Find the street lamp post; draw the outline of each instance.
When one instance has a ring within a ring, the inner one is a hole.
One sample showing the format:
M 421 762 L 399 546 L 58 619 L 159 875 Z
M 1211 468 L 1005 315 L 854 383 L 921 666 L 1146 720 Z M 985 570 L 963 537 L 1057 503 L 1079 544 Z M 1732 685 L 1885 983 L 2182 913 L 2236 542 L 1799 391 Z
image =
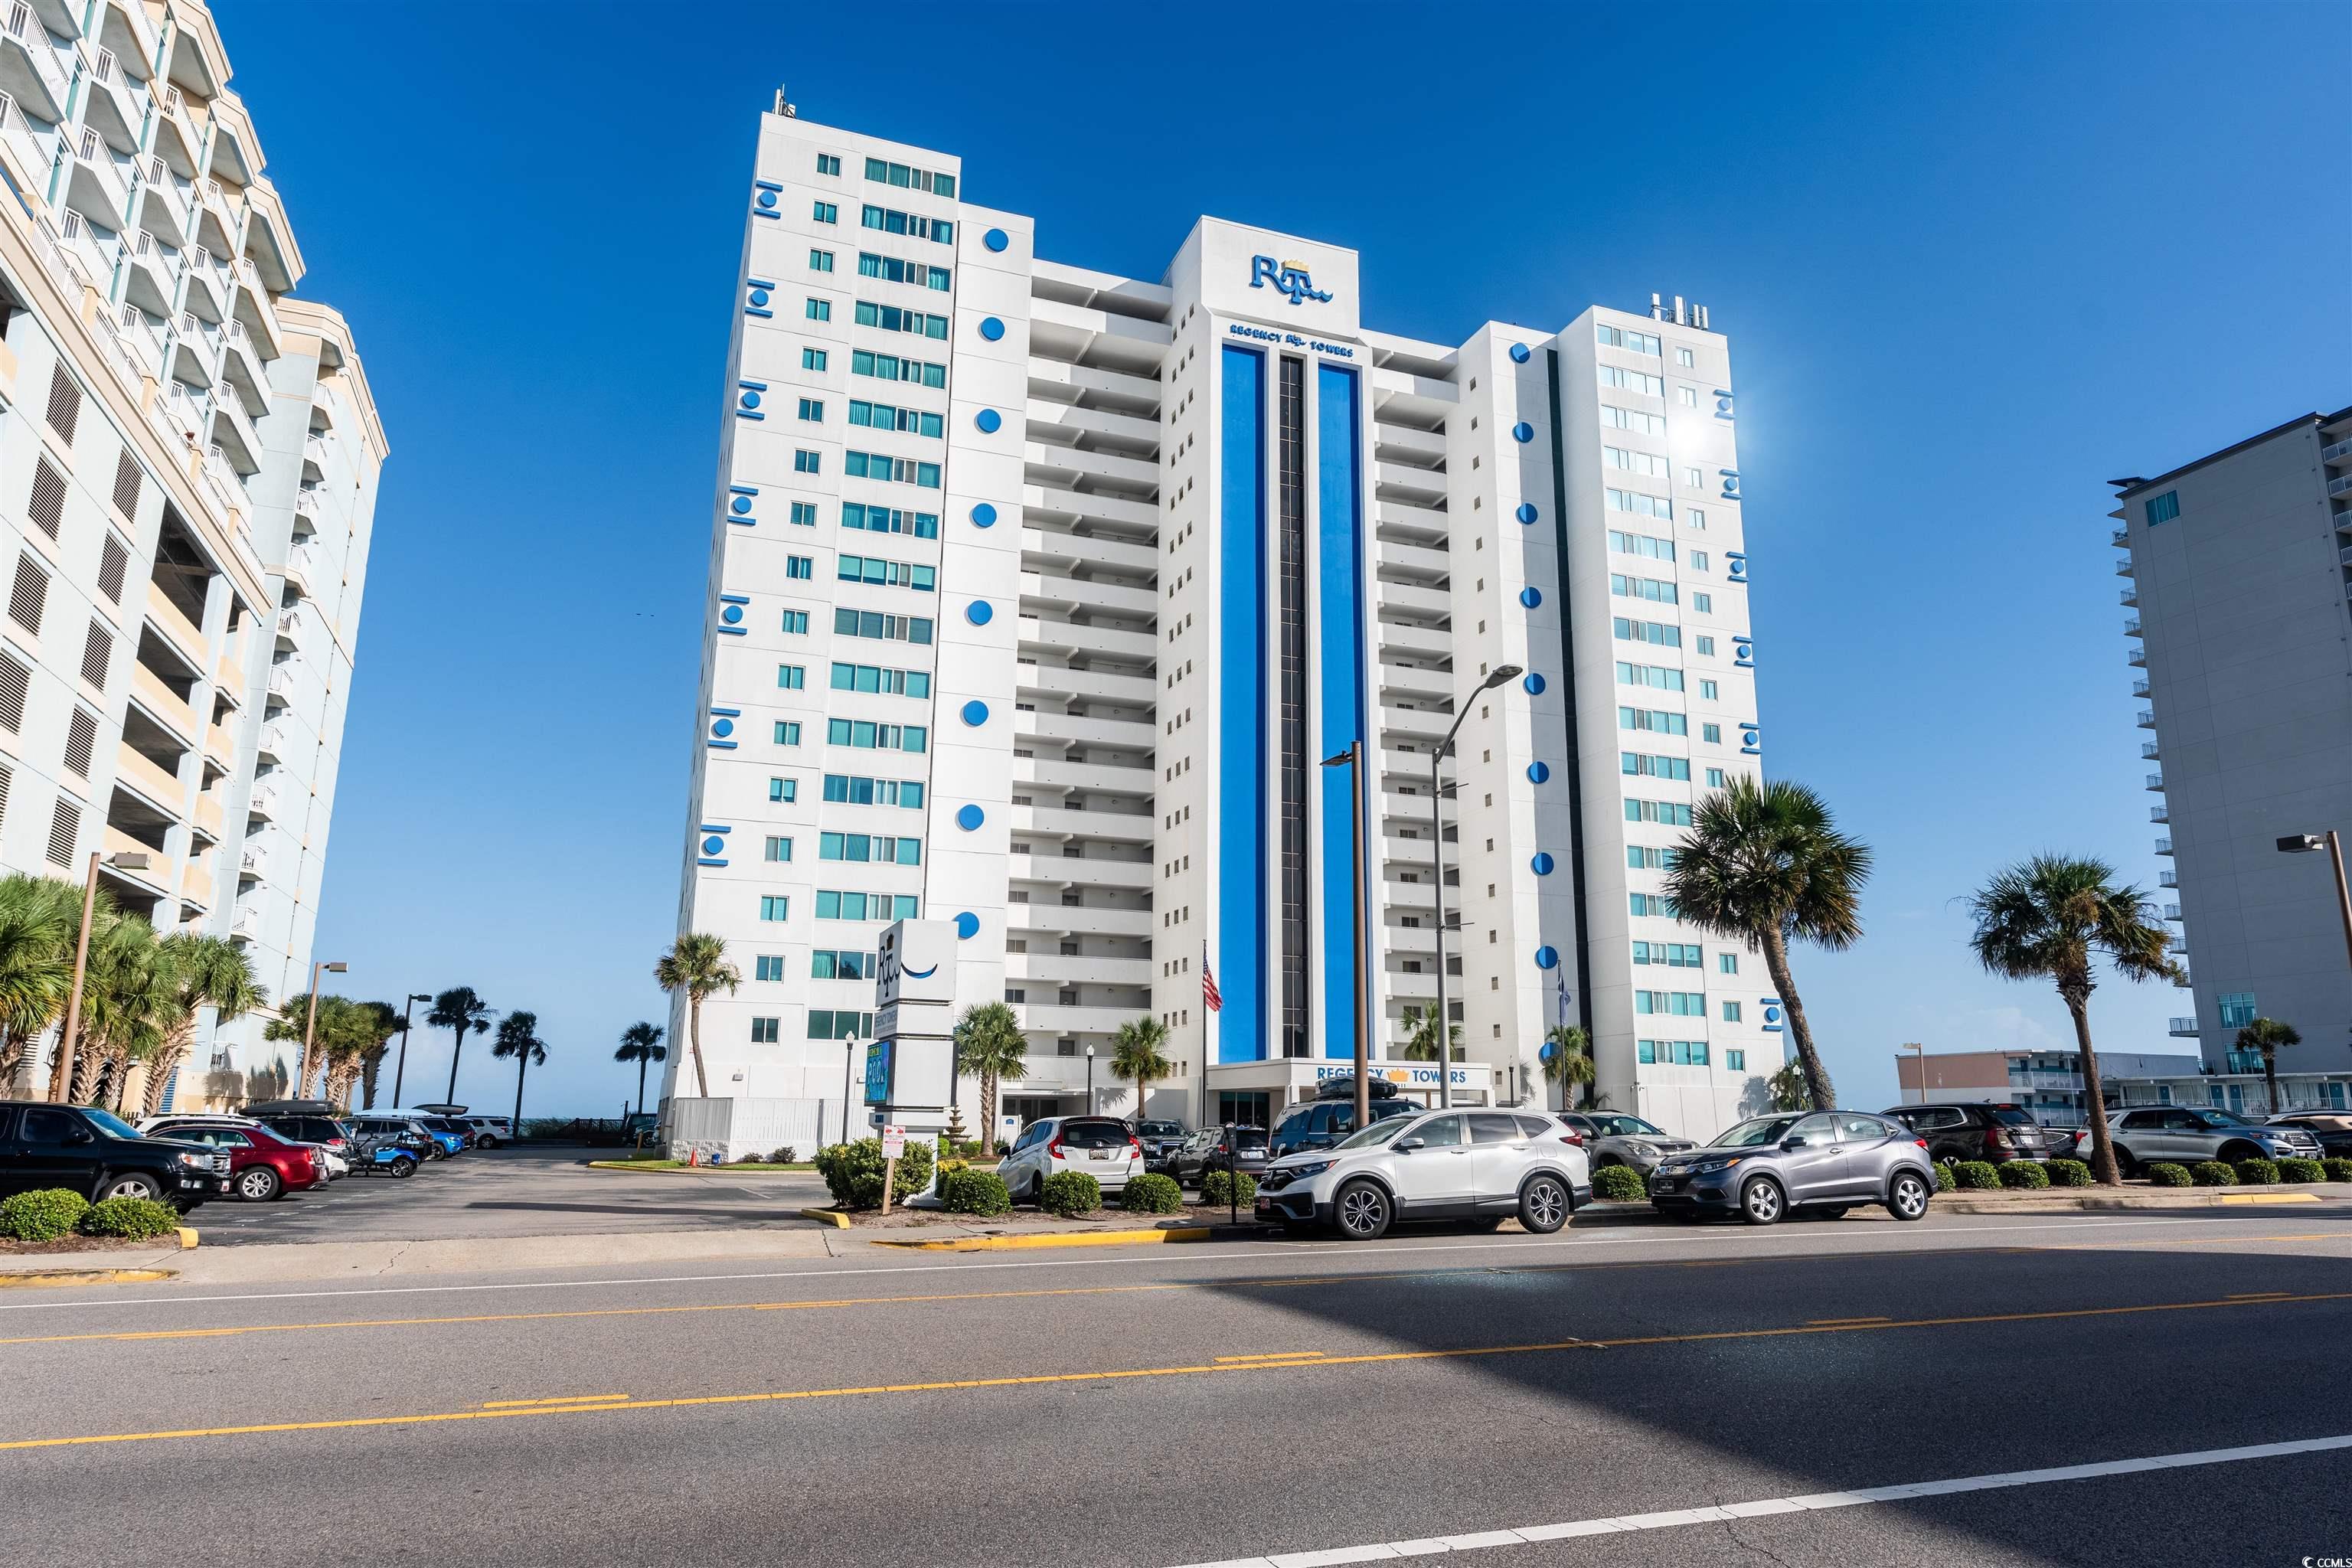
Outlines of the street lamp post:
M 1096 1048 L 1092 1044 L 1084 1048 L 1087 1064 L 1087 1112 L 1090 1117 L 1095 1110 L 1094 1070 L 1095 1067 Z
M 1440 768 L 1444 755 L 1452 748 L 1455 736 L 1470 711 L 1470 702 L 1466 699 L 1432 759 L 1433 853 L 1435 871 L 1435 929 L 1437 992 L 1434 1030 L 1438 1052 L 1440 1108 L 1451 1108 L 1451 1029 L 1446 999 L 1446 974 L 1444 938 L 1445 928 L 1443 851 Z M 1522 673 L 1522 667 L 1507 664 L 1494 669 L 1471 695 L 1475 697 L 1501 686 Z
M 93 918 L 98 870 L 101 861 L 124 869 L 146 869 L 150 858 L 143 852 L 121 852 L 106 857 L 94 850 L 89 858 L 84 900 L 77 942 L 68 1006 L 58 1058 L 47 1099 L 58 1103 L 68 1099 L 73 1069 L 89 942 Z
M 392 1101 L 393 1107 L 397 1108 L 403 1104 L 401 1096 L 404 1069 L 404 1055 L 410 1029 L 413 1003 L 417 1000 L 432 1001 L 432 995 L 425 994 L 408 994 L 404 1004 L 401 1030 L 401 1042 L 396 1061 L 395 1082 Z
M 1368 986 L 1367 969 L 1365 828 L 1363 805 L 1363 744 L 1360 739 L 1351 742 L 1348 751 L 1323 760 L 1322 767 L 1349 767 L 1353 840 L 1353 943 L 1355 977 L 1353 1058 L 1354 1128 L 1370 1126 Z
M 346 973 L 349 965 L 341 962 L 314 962 L 309 994 L 302 1048 L 299 1059 L 300 1072 L 296 1081 L 293 1098 L 301 1100 L 306 1094 L 311 1068 L 312 1047 L 319 980 L 322 972 Z
M 1924 1042 L 1906 1042 L 1899 1048 L 1915 1053 L 1920 1093 L 1920 1103 L 1925 1104 L 1927 1099 L 1924 1068 Z M 1908 1095 L 1906 1091 L 1904 1101 L 1908 1102 Z
M 844 1115 L 841 1139 L 845 1145 L 850 1142 L 849 1128 L 853 1075 L 857 1047 L 856 1037 L 853 1034 L 845 1037 Z
M 2281 837 L 2276 840 L 2276 847 L 2283 853 L 2302 853 L 2326 850 L 2331 858 L 2347 944 L 2348 960 L 2352 960 L 2352 888 L 2348 888 L 2341 843 L 2336 830 L 2330 828 L 2323 834 L 2305 834 Z

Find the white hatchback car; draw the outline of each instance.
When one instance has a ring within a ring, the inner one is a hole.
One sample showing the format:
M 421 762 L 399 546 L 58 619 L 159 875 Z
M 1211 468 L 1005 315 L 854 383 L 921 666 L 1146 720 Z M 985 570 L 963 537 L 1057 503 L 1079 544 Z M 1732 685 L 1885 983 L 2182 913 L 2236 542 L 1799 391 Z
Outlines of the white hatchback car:
M 1295 1152 L 1273 1163 L 1259 1179 L 1255 1215 L 1297 1232 L 1328 1225 L 1348 1239 L 1376 1240 L 1397 1220 L 1456 1219 L 1489 1230 L 1516 1216 L 1526 1230 L 1547 1235 L 1564 1226 L 1576 1206 L 1591 1199 L 1591 1167 L 1580 1135 L 1543 1112 L 1481 1109 L 1444 1110 L 1375 1121 L 1331 1148 Z
M 1141 1145 L 1124 1121 L 1102 1115 L 1044 1118 L 1027 1126 L 995 1169 L 1015 1202 L 1037 1202 L 1045 1177 L 1069 1170 L 1093 1176 L 1106 1195 L 1121 1192 L 1129 1180 L 1143 1172 Z

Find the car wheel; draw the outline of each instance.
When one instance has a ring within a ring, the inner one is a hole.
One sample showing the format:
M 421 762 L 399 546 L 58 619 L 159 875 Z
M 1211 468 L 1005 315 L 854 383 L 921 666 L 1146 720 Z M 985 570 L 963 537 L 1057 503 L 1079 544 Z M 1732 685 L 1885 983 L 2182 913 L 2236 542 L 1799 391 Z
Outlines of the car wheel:
M 1886 1208 L 1895 1219 L 1914 1222 L 1923 1217 L 1927 1211 L 1931 1198 L 1931 1189 L 1927 1179 L 1912 1170 L 1897 1173 L 1891 1185 Z
M 389 1174 L 395 1179 L 404 1179 L 414 1174 L 417 1167 L 417 1162 L 412 1158 L 402 1158 L 391 1162 L 388 1167 Z
M 2113 1145 L 2112 1150 L 2119 1177 L 2129 1178 L 2138 1174 L 2139 1164 L 2128 1151 L 2119 1145 Z
M 1740 1193 L 1741 1215 L 1749 1225 L 1772 1226 L 1782 1217 L 1785 1205 L 1784 1194 L 1775 1180 L 1759 1176 L 1749 1181 Z
M 1389 1228 L 1392 1218 L 1392 1206 L 1387 1194 L 1373 1182 L 1360 1179 L 1342 1187 L 1334 1199 L 1334 1220 L 1341 1235 L 1349 1239 L 1363 1241 L 1378 1240 Z
M 163 1197 L 163 1190 L 157 1179 L 144 1173 L 133 1172 L 117 1174 L 107 1179 L 100 1194 L 101 1199 L 122 1197 L 153 1201 Z
M 1549 1235 L 1558 1231 L 1567 1223 L 1574 1204 L 1566 1187 L 1558 1178 L 1546 1174 L 1539 1174 L 1527 1182 L 1520 1191 L 1518 1217 L 1523 1229 L 1534 1234 Z
M 249 1167 L 236 1177 L 235 1191 L 240 1199 L 249 1202 L 267 1202 L 278 1197 L 282 1187 L 281 1180 L 274 1170 L 265 1164 Z
M 2242 1142 L 2224 1145 L 2214 1157 L 2224 1163 L 2233 1164 L 2245 1160 L 2266 1157 L 2263 1151 L 2252 1145 Z
M 483 1150 L 491 1150 L 499 1146 L 498 1141 L 495 1137 L 485 1134 L 478 1139 L 475 1147 Z

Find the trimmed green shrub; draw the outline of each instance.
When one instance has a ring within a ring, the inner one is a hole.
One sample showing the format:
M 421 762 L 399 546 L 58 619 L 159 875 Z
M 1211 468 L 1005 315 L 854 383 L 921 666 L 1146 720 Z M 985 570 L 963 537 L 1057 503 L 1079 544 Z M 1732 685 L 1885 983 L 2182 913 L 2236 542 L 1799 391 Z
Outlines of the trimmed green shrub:
M 2217 1160 L 2197 1162 L 2190 1169 L 2189 1173 L 2194 1185 L 2220 1187 L 2238 1184 L 2237 1172 L 2230 1165 Z
M 1956 1190 L 1956 1183 L 1950 1164 L 1947 1163 L 1938 1163 L 1934 1166 L 1937 1190 L 1939 1194 L 1948 1194 Z
M 66 1189 L 41 1189 L 18 1194 L 0 1202 L 0 1237 L 28 1242 L 53 1241 L 69 1235 L 91 1206 L 80 1194 Z
M 1092 1213 L 1101 1207 L 1101 1188 L 1096 1178 L 1082 1172 L 1064 1171 L 1045 1177 L 1041 1184 L 1040 1208 L 1061 1217 L 1073 1217 Z
M 2051 1186 L 2050 1175 L 2039 1163 L 2030 1160 L 2011 1160 L 2000 1163 L 1997 1168 L 1999 1179 L 2003 1187 L 2016 1189 L 2042 1189 Z
M 941 1173 L 940 1194 L 943 1207 L 950 1212 L 985 1215 L 1004 1215 L 1012 1206 L 1012 1198 L 1004 1182 L 994 1172 L 976 1170 L 959 1165 Z
M 1595 1198 L 1603 1201 L 1624 1202 L 1639 1201 L 1645 1196 L 1644 1184 L 1638 1173 L 1626 1166 L 1612 1165 L 1601 1168 L 1593 1172 L 1593 1188 Z
M 102 1201 L 81 1215 L 77 1227 L 83 1235 L 145 1239 L 175 1233 L 182 1218 L 176 1209 L 162 1201 L 116 1196 Z
M 2189 1169 L 2178 1163 L 2166 1162 L 2151 1163 L 2146 1167 L 2150 1185 L 2161 1187 L 2185 1187 L 2192 1184 L 2192 1177 Z
M 2278 1163 L 2267 1158 L 2255 1157 L 2239 1161 L 2234 1167 L 2239 1183 L 2251 1185 L 2276 1184 L 2280 1178 L 2280 1168 Z
M 2061 1187 L 2088 1187 L 2095 1184 L 2088 1165 L 2083 1161 L 2066 1158 L 2056 1158 L 2047 1162 L 2044 1167 L 2050 1185 Z
M 2334 1182 L 2352 1182 L 2352 1159 L 2339 1158 L 2327 1158 L 2321 1162 L 2326 1180 Z
M 1258 1187 L 1255 1178 L 1246 1173 L 1230 1173 L 1222 1169 L 1213 1169 L 1204 1172 L 1202 1182 L 1202 1204 L 1213 1206 L 1253 1206 Z M 1234 1188 L 1237 1177 L 1239 1190 L 1236 1194 Z
M 1966 1190 L 1995 1190 L 2002 1184 L 1998 1169 L 1990 1163 L 1980 1161 L 1962 1161 L 1953 1166 L 1954 1177 L 1959 1188 Z
M 799 1158 L 797 1148 L 788 1145 L 778 1148 L 768 1156 L 768 1163 L 779 1164 L 791 1164 L 798 1162 Z
M 1182 1205 L 1181 1189 L 1173 1179 L 1161 1174 L 1147 1173 L 1130 1179 L 1122 1193 L 1121 1206 L 1129 1211 L 1159 1214 L 1171 1214 L 1181 1212 Z
M 2297 1184 L 2320 1182 L 2326 1177 L 2322 1162 L 2306 1158 L 2290 1157 L 2277 1161 L 2280 1181 Z
M 886 1165 L 878 1138 L 866 1138 L 851 1142 L 832 1145 L 819 1150 L 814 1162 L 836 1205 L 844 1208 L 861 1209 L 879 1207 Z M 910 1141 L 898 1163 L 890 1194 L 896 1204 L 930 1185 L 933 1163 L 929 1144 Z

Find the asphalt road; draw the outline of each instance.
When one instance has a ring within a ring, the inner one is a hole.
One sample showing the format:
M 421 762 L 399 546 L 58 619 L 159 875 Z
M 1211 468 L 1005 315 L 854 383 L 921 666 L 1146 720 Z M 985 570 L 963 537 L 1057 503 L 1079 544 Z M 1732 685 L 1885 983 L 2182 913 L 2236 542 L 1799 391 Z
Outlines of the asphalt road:
M 293 1193 L 264 1205 L 218 1199 L 200 1206 L 191 1220 L 207 1246 L 279 1242 L 428 1240 L 758 1226 L 806 1226 L 796 1211 L 830 1201 L 823 1182 L 812 1173 L 742 1176 L 610 1173 L 587 1169 L 584 1162 L 614 1154 L 604 1148 L 530 1146 L 465 1152 L 451 1159 L 431 1161 L 405 1180 L 354 1173 L 320 1189 Z
M 1552 1238 L 1422 1232 L 1366 1247 L 1273 1242 L 956 1255 L 882 1253 L 780 1265 L 593 1270 L 368 1286 L 21 1291 L 0 1302 L 0 1469 L 15 1561 L 152 1564 L 160 1555 L 347 1565 L 360 1521 L 369 1563 L 1129 1565 L 1382 1562 L 1438 1549 L 1494 1568 L 1611 1563 L 2269 1565 L 2352 1555 L 2352 1414 L 2342 1395 L 2344 1326 L 2352 1321 L 2352 1214 L 2289 1210 L 2168 1216 L 1936 1216 L 1925 1223 L 1577 1229 Z M 2229 1449 L 2328 1439 L 2337 1447 L 2233 1458 Z M 2014 1473 L 2097 1463 L 2106 1473 L 2066 1479 Z M 1828 1493 L 1950 1482 L 1908 1495 Z

